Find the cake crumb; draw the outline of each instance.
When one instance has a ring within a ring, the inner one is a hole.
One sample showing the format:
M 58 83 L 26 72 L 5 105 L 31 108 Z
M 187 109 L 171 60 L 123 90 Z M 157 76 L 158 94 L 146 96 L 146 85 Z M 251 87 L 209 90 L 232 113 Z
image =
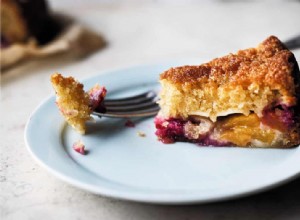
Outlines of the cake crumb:
M 80 140 L 79 140 L 75 142 L 72 147 L 73 147 L 74 150 L 79 153 L 83 155 L 87 154 L 86 153 L 85 147 L 84 143 Z
M 99 86 L 101 85 L 97 84 L 89 90 L 88 93 L 90 101 L 90 106 L 92 110 L 97 110 L 100 112 L 105 112 L 106 109 L 103 102 L 107 92 L 107 89 L 103 86 Z
M 143 132 L 139 131 L 137 132 L 138 136 L 142 137 L 146 137 L 146 134 Z
M 133 123 L 131 120 L 127 120 L 124 125 L 127 127 L 135 127 L 134 121 Z

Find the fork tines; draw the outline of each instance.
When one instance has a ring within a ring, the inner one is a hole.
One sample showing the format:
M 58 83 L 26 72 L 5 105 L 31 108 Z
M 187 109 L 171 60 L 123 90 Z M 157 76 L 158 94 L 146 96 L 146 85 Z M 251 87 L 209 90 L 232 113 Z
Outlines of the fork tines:
M 111 117 L 125 118 L 130 117 L 143 117 L 156 115 L 159 110 L 159 107 L 157 103 L 157 93 L 153 91 L 149 91 L 135 96 L 125 98 L 117 99 L 113 99 L 109 100 L 109 99 L 104 100 L 105 112 L 102 112 L 94 111 L 93 114 L 98 116 Z

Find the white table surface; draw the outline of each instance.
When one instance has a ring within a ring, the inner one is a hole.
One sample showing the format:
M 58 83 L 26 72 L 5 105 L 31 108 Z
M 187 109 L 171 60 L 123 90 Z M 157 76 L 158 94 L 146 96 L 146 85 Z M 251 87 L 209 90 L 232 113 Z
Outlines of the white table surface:
M 65 13 L 74 17 L 80 22 L 103 34 L 108 43 L 106 48 L 83 60 L 74 60 L 61 57 L 55 57 L 38 61 L 32 61 L 1 73 L 1 109 L 0 198 L 0 205 L 1 219 L 128 219 L 136 220 L 141 219 L 300 219 L 300 182 L 299 178 L 267 192 L 240 199 L 204 205 L 174 206 L 161 206 L 114 200 L 89 193 L 71 186 L 54 177 L 42 168 L 34 161 L 26 150 L 23 136 L 25 123 L 30 114 L 41 101 L 54 92 L 48 79 L 52 73 L 58 71 L 67 75 L 72 75 L 79 79 L 94 75 L 104 70 L 130 66 L 138 64 L 159 62 L 190 57 L 199 57 L 199 60 L 208 60 L 242 48 L 252 47 L 271 34 L 276 35 L 284 41 L 300 33 L 300 3 L 293 1 L 269 3 L 249 2 L 244 3 L 215 1 L 209 3 L 184 5 L 180 3 L 169 5 L 170 1 L 163 1 L 163 4 L 154 3 L 142 5 L 136 1 L 129 4 L 101 4 L 94 1 L 84 3 L 79 1 L 70 5 L 57 0 L 52 2 L 53 10 Z M 300 62 L 300 49 L 294 51 L 296 58 Z

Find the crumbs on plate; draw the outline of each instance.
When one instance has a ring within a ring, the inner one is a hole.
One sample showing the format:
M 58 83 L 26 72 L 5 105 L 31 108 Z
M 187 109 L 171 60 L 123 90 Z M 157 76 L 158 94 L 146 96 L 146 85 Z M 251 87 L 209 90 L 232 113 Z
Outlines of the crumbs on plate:
M 146 134 L 143 132 L 139 131 L 137 132 L 138 136 L 142 137 L 146 137 Z
M 75 142 L 72 147 L 75 151 L 83 155 L 87 154 L 86 153 L 85 147 L 84 143 L 80 140 L 79 140 Z
M 127 127 L 133 127 L 131 128 L 135 127 L 135 123 L 133 121 L 129 120 L 127 120 L 124 125 Z

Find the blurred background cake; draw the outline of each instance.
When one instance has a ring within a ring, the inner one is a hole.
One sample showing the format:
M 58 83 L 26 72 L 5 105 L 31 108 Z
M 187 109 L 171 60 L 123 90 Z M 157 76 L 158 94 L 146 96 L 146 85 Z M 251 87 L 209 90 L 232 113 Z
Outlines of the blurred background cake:
M 12 44 L 18 43 L 22 43 L 26 42 L 30 39 L 34 39 L 38 44 L 45 44 L 50 41 L 56 36 L 60 29 L 59 24 L 50 16 L 50 12 L 46 0 L 1 0 L 1 48 L 5 48 Z

